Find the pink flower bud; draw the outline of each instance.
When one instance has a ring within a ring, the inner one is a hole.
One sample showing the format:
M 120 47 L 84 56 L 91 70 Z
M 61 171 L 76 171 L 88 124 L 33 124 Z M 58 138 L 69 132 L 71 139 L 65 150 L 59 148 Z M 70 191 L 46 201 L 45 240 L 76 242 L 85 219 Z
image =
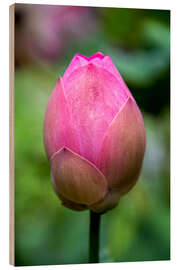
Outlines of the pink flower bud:
M 88 208 L 96 212 L 104 212 L 115 207 L 118 203 L 121 196 L 129 191 L 135 184 L 137 180 L 141 169 L 145 148 L 145 131 L 143 119 L 139 109 L 133 97 L 113 63 L 110 57 L 97 52 L 94 56 L 88 57 L 77 54 L 73 58 L 62 79 L 60 77 L 52 93 L 47 106 L 44 124 L 44 140 L 46 152 L 50 162 L 51 168 L 52 182 L 55 190 L 64 205 L 75 210 L 83 210 Z

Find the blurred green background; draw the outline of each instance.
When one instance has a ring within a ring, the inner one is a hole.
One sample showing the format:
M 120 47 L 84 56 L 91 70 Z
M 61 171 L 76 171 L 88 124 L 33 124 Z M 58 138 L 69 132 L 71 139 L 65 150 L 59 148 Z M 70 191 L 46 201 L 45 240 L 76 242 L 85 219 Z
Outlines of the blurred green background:
M 106 55 L 110 55 L 135 98 L 143 114 L 147 135 L 147 146 L 143 168 L 140 178 L 135 188 L 122 198 L 118 207 L 102 216 L 101 231 L 100 262 L 148 261 L 153 260 L 170 260 L 170 254 L 170 12 L 165 10 L 154 10 L 130 9 L 79 7 L 16 4 L 15 11 L 15 133 L 15 262 L 17 266 L 34 265 L 88 263 L 88 241 L 89 215 L 88 211 L 77 212 L 64 208 L 52 188 L 50 178 L 50 168 L 45 153 L 43 143 L 43 119 L 49 96 L 53 89 L 59 76 L 62 76 L 74 54 L 79 53 L 89 56 L 99 51 Z

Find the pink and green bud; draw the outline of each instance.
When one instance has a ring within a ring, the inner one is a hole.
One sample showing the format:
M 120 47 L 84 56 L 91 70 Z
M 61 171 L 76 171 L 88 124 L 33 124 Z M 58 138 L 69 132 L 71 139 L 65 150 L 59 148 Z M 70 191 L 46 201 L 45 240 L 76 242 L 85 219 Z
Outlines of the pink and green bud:
M 87 57 L 77 54 L 73 58 L 63 77 L 59 78 L 49 100 L 45 116 L 44 127 L 44 140 L 46 152 L 51 166 L 52 183 L 57 194 L 62 201 L 63 205 L 75 210 L 79 210 L 90 209 L 96 212 L 105 212 L 113 208 L 118 204 L 120 197 L 129 191 L 135 184 L 139 176 L 145 151 L 145 131 L 143 119 L 140 111 L 133 97 L 113 63 L 110 57 L 99 53 L 89 57 Z

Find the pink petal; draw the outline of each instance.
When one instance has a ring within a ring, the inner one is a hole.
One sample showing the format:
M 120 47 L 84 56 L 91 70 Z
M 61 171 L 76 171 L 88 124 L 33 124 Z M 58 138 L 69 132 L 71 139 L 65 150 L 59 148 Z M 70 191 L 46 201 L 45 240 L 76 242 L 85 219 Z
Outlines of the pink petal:
M 76 152 L 84 157 L 94 163 L 105 133 L 111 122 L 127 98 L 127 94 L 121 88 L 119 82 L 111 73 L 91 63 L 75 70 L 70 75 L 67 82 L 64 85 L 66 98 L 68 102 L 70 113 L 73 119 L 73 127 L 76 132 L 76 138 L 80 147 Z
M 73 133 L 71 126 L 71 121 L 66 101 L 64 94 L 62 82 L 60 78 L 59 78 L 55 88 L 52 93 L 48 103 L 45 115 L 44 124 L 44 139 L 45 147 L 47 154 L 48 158 L 50 159 L 53 154 L 63 147 L 66 146 L 70 147 L 72 150 L 77 148 L 76 143 L 77 145 L 77 142 Z
M 91 163 L 85 159 L 68 149 L 67 148 L 63 148 L 53 155 L 51 162 L 52 181 L 56 192 L 62 194 L 63 197 L 72 202 L 80 204 L 92 204 L 102 199 L 105 195 L 107 191 L 107 183 L 105 178 L 101 172 Z
M 103 173 L 107 179 L 109 187 L 113 189 L 118 189 L 123 194 L 129 191 L 135 183 L 139 175 L 144 155 L 145 147 L 145 132 L 143 120 L 140 112 L 135 102 L 129 97 L 127 101 L 121 109 L 120 111 L 112 122 L 108 130 L 101 148 L 97 162 L 97 166 Z

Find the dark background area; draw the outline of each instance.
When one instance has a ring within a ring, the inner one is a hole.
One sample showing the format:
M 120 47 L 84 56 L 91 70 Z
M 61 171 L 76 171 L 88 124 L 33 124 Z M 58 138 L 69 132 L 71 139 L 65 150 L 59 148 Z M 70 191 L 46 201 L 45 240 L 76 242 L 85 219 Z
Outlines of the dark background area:
M 60 6 L 16 4 L 15 12 L 15 153 L 15 261 L 17 266 L 34 265 L 88 263 L 88 241 L 89 215 L 88 211 L 76 212 L 63 207 L 53 190 L 50 179 L 50 167 L 44 151 L 43 138 L 43 123 L 44 115 L 49 96 L 53 89 L 59 76 L 62 76 L 75 53 L 79 53 L 89 56 L 99 51 L 111 57 L 136 100 L 144 117 L 147 135 L 147 146 L 143 168 L 139 180 L 134 189 L 121 199 L 119 206 L 102 217 L 100 256 L 102 262 L 146 261 L 153 260 L 170 260 L 170 254 L 170 12 L 166 10 L 154 10 L 107 8 Z

